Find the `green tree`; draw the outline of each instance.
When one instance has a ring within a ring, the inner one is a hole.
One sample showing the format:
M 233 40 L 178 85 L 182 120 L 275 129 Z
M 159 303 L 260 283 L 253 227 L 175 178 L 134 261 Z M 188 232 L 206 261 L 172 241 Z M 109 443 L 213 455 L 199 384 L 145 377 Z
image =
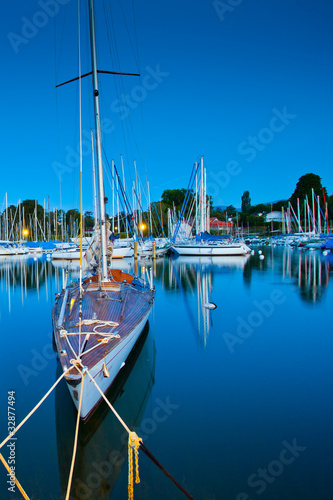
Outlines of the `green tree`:
M 164 190 L 161 198 L 162 202 L 166 204 L 169 208 L 173 208 L 174 205 L 176 209 L 176 210 L 180 210 L 184 201 L 186 194 L 187 190 L 185 188 L 181 188 L 183 189 Z M 193 191 L 191 191 L 191 195 L 193 196 Z
M 250 211 L 251 205 L 251 201 L 250 194 L 248 190 L 244 191 L 242 196 L 241 199 L 241 211 L 244 213 L 249 213 Z
M 237 211 L 235 207 L 232 205 L 230 205 L 226 207 L 225 212 L 230 216 L 235 215 Z
M 86 211 L 84 215 L 84 224 L 86 229 L 90 229 L 94 227 L 95 222 L 93 214 L 91 211 Z M 123 215 L 122 216 L 123 218 Z
M 285 209 L 287 209 L 288 205 L 288 200 L 280 200 L 272 204 L 272 207 L 273 211 L 281 211 L 282 207 Z
M 296 185 L 294 192 L 290 198 L 291 204 L 295 207 L 297 204 L 297 198 L 303 203 L 307 195 L 310 202 L 312 195 L 312 188 L 316 196 L 323 197 L 323 188 L 320 176 L 312 173 L 308 173 L 300 177 Z M 327 191 L 324 187 L 325 196 L 327 197 Z
M 250 213 L 252 214 L 267 213 L 271 211 L 271 205 L 269 204 L 265 204 L 261 203 L 254 206 L 251 206 Z
M 71 209 L 67 211 L 65 215 L 65 219 L 67 224 L 74 224 L 74 222 L 78 223 L 80 220 L 80 212 L 76 209 Z

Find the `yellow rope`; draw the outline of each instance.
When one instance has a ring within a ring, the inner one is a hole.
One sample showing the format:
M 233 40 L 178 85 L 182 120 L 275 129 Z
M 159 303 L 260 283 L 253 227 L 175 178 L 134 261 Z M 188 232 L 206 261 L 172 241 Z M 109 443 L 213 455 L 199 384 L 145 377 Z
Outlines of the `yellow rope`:
M 77 421 L 76 426 L 74 443 L 72 459 L 70 472 L 65 500 L 69 499 L 72 481 L 75 462 L 76 453 L 77 449 L 77 443 L 79 426 L 80 418 L 81 407 L 83 391 L 84 381 L 84 376 L 76 364 L 76 369 L 80 372 L 82 379 L 80 397 L 78 410 L 77 417 Z
M 128 444 L 128 500 L 133 500 L 134 498 L 133 478 L 133 461 L 132 448 L 130 444 L 130 439 L 129 437 Z
M 25 500 L 29 500 L 29 498 L 28 496 L 19 482 L 16 477 L 15 475 L 13 479 L 15 482 L 22 495 Z M 11 476 L 12 472 L 9 466 L 1 453 L 0 454 L 0 459 Z
M 133 500 L 134 491 L 133 488 L 133 450 L 134 448 L 135 456 L 136 478 L 136 483 L 140 482 L 139 474 L 138 451 L 142 439 L 138 437 L 136 433 L 131 431 L 111 404 L 106 397 L 98 385 L 93 378 L 88 369 L 87 368 L 86 372 L 107 404 L 119 421 L 123 426 L 129 434 L 128 447 L 129 472 L 128 477 L 128 496 L 129 500 Z
M 133 449 L 135 454 L 135 461 L 136 477 L 135 481 L 137 484 L 140 483 L 139 471 L 138 452 L 142 439 L 138 437 L 135 432 L 130 432 L 128 440 L 128 500 L 134 500 L 133 475 Z

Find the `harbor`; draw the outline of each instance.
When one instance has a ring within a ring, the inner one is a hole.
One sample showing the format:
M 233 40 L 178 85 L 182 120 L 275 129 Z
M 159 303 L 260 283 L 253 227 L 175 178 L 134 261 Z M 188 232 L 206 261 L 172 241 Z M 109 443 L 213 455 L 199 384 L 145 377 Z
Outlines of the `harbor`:
M 151 263 L 158 300 L 137 350 L 108 396 L 115 407 L 169 472 L 196 498 L 255 498 L 261 490 L 261 498 L 310 499 L 317 497 L 328 500 L 331 495 L 330 473 L 332 458 L 328 444 L 332 438 L 331 410 L 332 373 L 331 362 L 332 343 L 330 309 L 333 291 L 331 254 L 289 247 L 257 246 L 254 255 L 231 257 L 163 257 Z M 69 264 L 56 265 L 45 256 L 1 259 L 1 317 L 5 355 L 1 368 L 1 375 L 15 395 L 18 424 L 59 377 L 59 366 L 52 337 L 51 313 L 54 295 L 62 284 L 62 270 Z M 32 498 L 62 498 L 66 489 L 74 436 L 76 413 L 64 380 L 16 435 L 17 478 Z M 127 490 L 127 436 L 114 415 L 102 403 L 91 421 L 80 428 L 71 499 L 104 498 L 123 498 Z M 183 494 L 140 452 L 140 484 L 135 485 L 135 498 L 155 499 L 184 498 Z M 1 498 L 11 498 L 8 494 L 5 468 L 1 472 Z M 134 259 L 123 261 L 121 267 L 126 273 L 134 270 Z M 6 430 L 6 411 L 1 413 L 1 429 Z M 78 278 L 78 268 L 73 261 L 72 278 Z M 216 310 L 207 309 L 206 303 L 216 303 Z M 39 317 L 38 327 L 34 326 L 33 317 Z M 313 467 L 320 462 L 326 467 Z
M 333 191 L 331 166 L 331 60 L 333 4 L 320 0 L 314 9 L 304 2 L 258 0 L 255 5 L 241 0 L 178 2 L 91 0 L 19 0 L 8 4 L 1 18 L 2 87 L 0 225 L 0 328 L 2 336 L 0 418 L 0 500 L 255 500 L 332 500 L 333 385 L 331 308 L 333 296 Z

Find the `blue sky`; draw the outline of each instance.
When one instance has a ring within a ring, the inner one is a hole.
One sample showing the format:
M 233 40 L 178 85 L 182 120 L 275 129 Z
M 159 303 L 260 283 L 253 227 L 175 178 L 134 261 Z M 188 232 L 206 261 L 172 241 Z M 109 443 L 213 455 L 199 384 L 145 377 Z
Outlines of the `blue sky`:
M 134 181 L 134 160 L 144 189 L 149 180 L 152 201 L 159 200 L 164 189 L 187 187 L 193 163 L 203 154 L 207 173 L 208 192 L 213 198 L 214 205 L 240 205 L 243 191 L 249 189 L 252 204 L 289 198 L 300 176 L 309 172 L 318 174 L 331 195 L 333 190 L 331 145 L 333 105 L 332 94 L 333 4 L 327 0 L 229 0 L 223 1 L 191 0 L 134 0 L 134 15 L 131 1 L 114 0 L 111 18 L 107 1 L 96 2 L 99 39 L 99 69 L 140 72 L 141 77 L 100 76 L 105 151 L 110 163 L 113 157 L 118 168 L 123 154 L 127 187 Z M 51 8 L 55 1 L 15 0 L 7 3 L 0 20 L 2 68 L 1 89 L 1 167 L 0 212 L 7 191 L 9 203 L 16 204 L 19 199 L 37 199 L 41 206 L 50 195 L 51 208 L 78 208 L 78 145 L 79 141 L 78 84 L 72 83 L 55 91 L 55 85 L 78 75 L 78 57 L 77 0 L 56 0 L 55 15 Z M 89 137 L 93 121 L 89 90 L 91 83 L 89 76 L 82 84 L 84 145 L 83 167 L 84 177 L 84 209 L 92 210 L 91 159 Z M 82 6 L 81 47 L 82 73 L 90 70 L 90 57 L 86 35 L 86 1 Z M 105 26 L 114 24 L 117 46 L 107 35 Z M 110 184 L 106 175 L 106 193 L 111 198 Z

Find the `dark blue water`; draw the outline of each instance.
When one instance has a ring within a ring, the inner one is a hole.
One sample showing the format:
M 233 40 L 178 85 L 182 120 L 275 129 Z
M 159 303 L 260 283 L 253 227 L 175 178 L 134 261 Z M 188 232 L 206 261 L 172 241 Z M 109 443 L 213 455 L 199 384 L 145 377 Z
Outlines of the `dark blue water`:
M 156 302 L 150 321 L 137 347 L 108 396 L 128 425 L 142 436 L 147 447 L 180 483 L 197 499 L 218 500 L 281 499 L 324 500 L 333 498 L 332 482 L 333 400 L 332 255 L 288 249 L 267 247 L 261 249 L 265 258 L 260 260 L 258 252 L 248 258 L 184 258 L 159 260 L 155 267 Z M 54 383 L 60 374 L 52 342 L 51 311 L 55 294 L 61 285 L 62 269 L 43 259 L 22 258 L 0 261 L 0 319 L 2 343 L 1 356 L 0 439 L 6 438 L 8 423 L 8 391 L 15 391 L 15 415 L 17 425 Z M 60 499 L 65 497 L 72 450 L 76 415 L 65 384 L 61 383 L 18 433 L 15 448 L 15 474 L 31 499 Z M 127 499 L 127 454 L 126 435 L 114 416 L 102 405 L 88 424 L 81 427 L 71 497 L 73 499 Z M 180 499 L 185 497 L 144 454 L 140 451 L 140 485 L 135 485 L 134 499 Z M 0 464 L 0 499 L 21 499 L 20 492 L 10 493 L 5 468 Z M 202 306 L 211 301 L 218 306 L 212 311 Z M 5 458 L 9 458 L 10 448 L 5 446 L 1 451 Z M 130 264 L 123 262 L 123 268 L 129 270 Z

